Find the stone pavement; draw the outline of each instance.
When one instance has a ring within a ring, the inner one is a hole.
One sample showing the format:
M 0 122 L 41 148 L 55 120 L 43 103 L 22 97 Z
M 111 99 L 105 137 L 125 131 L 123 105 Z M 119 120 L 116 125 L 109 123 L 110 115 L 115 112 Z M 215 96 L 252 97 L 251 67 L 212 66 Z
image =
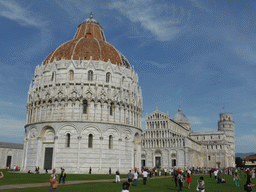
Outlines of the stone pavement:
M 45 187 L 50 187 L 50 182 L 46 182 L 48 183 L 40 183 L 22 184 L 4 185 L 0 185 L 0 191 L 3 190 L 20 189 L 30 188 Z M 80 184 L 93 183 L 110 182 L 115 182 L 115 180 L 113 179 L 107 179 L 103 180 L 86 180 L 70 181 L 66 181 L 65 184 L 57 184 L 60 185 L 71 185 Z M 166 178 L 172 177 L 170 176 L 163 176 L 161 177 L 155 177 L 155 179 Z M 127 181 L 127 178 L 122 178 L 121 181 Z M 137 179 L 140 180 L 142 180 L 142 178 Z

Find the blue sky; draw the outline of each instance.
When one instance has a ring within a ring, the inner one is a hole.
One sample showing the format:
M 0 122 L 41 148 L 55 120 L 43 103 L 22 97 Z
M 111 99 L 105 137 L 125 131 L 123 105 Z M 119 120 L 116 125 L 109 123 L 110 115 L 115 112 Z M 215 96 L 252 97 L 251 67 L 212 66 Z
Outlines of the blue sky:
M 217 131 L 217 125 L 219 118 L 219 113 L 226 112 L 232 113 L 236 128 L 236 152 L 255 152 L 256 140 L 256 103 L 255 99 L 256 91 L 256 67 L 255 69 L 256 59 L 255 1 L 212 1 L 195 0 L 173 1 L 150 1 L 134 0 L 120 1 L 70 0 L 20 1 L 0 0 L 0 64 L 1 68 L 0 79 L 0 141 L 22 143 L 26 116 L 26 109 L 27 93 L 36 65 L 41 64 L 46 57 L 56 48 L 63 43 L 73 38 L 78 25 L 92 13 L 94 18 L 100 23 L 104 30 L 107 41 L 124 54 L 140 77 L 139 83 L 142 89 L 143 97 L 143 125 L 145 125 L 145 115 L 154 111 L 157 105 L 159 110 L 170 114 L 171 118 L 176 114 L 179 106 L 190 121 L 194 132 L 203 131 Z

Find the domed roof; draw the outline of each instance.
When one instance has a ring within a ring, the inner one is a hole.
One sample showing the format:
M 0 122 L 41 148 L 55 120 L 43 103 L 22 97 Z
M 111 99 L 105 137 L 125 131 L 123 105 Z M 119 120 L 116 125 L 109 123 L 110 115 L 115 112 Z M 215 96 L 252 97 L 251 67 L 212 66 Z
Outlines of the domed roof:
M 45 60 L 42 64 L 46 64 L 54 61 L 55 60 L 59 60 L 63 59 L 70 60 L 99 60 L 107 62 L 109 60 L 113 64 L 130 68 L 130 65 L 127 59 L 117 50 L 110 44 L 106 42 L 104 33 L 103 29 L 95 19 L 93 19 L 92 16 L 84 21 L 79 25 L 76 33 L 73 39 L 61 45 L 50 54 Z
M 173 120 L 176 122 L 189 122 L 187 118 L 181 111 L 182 111 L 180 107 L 178 110 L 178 113 L 174 116 Z

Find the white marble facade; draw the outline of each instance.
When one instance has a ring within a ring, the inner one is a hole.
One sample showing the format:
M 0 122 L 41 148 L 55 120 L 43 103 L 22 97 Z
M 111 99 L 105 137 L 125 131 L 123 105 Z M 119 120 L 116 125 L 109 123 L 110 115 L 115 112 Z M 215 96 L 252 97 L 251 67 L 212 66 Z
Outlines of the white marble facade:
M 141 166 L 141 149 L 140 145 L 142 108 L 142 93 L 138 83 L 138 77 L 133 68 L 125 58 L 115 49 L 110 47 L 113 53 L 121 57 L 123 64 L 111 63 L 111 60 L 105 61 L 101 59 L 98 60 L 92 57 L 84 59 L 65 59 L 64 55 L 61 59 L 55 59 L 51 62 L 43 63 L 36 67 L 33 82 L 30 86 L 28 93 L 27 110 L 27 119 L 25 127 L 24 148 L 23 171 L 29 170 L 38 165 L 42 169 L 46 168 L 51 169 L 56 168 L 58 172 L 62 166 L 70 173 L 87 173 L 90 167 L 92 167 L 92 173 L 108 173 L 109 167 L 113 170 L 119 169 L 121 173 L 127 173 L 129 169 Z M 92 17 L 79 25 L 78 32 L 87 27 L 93 29 L 100 26 Z M 89 42 L 96 41 L 105 46 L 111 46 L 105 42 L 105 37 L 102 41 L 92 38 L 93 33 L 88 33 L 86 37 L 81 37 L 81 41 L 85 40 Z M 79 45 L 75 50 L 81 54 L 84 50 L 79 50 Z
M 4 168 L 9 167 L 12 169 L 15 167 L 13 166 L 18 166 L 20 169 L 22 165 L 23 151 L 23 144 L 10 143 L 0 142 L 0 169 L 6 169 Z
M 235 129 L 232 114 L 228 114 L 226 113 L 220 114 L 220 120 L 218 124 L 218 131 L 214 132 L 207 132 L 199 133 L 191 132 L 191 125 L 186 116 L 182 113 L 180 108 L 173 119 L 170 119 L 169 115 L 157 110 L 146 116 L 146 130 L 143 131 L 142 136 L 142 165 L 148 167 L 181 167 L 179 168 L 188 167 L 235 167 Z

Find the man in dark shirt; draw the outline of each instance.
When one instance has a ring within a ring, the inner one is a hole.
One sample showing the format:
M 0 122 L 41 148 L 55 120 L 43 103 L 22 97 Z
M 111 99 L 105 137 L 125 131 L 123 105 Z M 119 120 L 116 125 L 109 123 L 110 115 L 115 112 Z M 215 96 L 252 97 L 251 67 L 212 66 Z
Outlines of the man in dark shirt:
M 252 187 L 256 185 L 255 184 L 251 184 L 251 177 L 252 176 L 248 175 L 246 184 L 247 186 L 247 192 L 252 192 Z
M 131 173 L 131 169 L 128 173 L 128 182 L 131 186 L 132 178 L 133 174 Z
M 175 187 L 177 187 L 178 174 L 177 170 L 175 170 L 173 176 L 173 177 L 175 181 Z

